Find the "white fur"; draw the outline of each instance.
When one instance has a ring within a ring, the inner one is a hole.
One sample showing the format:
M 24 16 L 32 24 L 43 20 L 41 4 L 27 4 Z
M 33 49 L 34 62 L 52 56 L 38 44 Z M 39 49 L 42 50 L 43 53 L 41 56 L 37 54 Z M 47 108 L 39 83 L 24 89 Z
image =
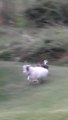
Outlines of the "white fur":
M 29 65 L 24 65 L 23 68 L 23 73 L 27 74 L 28 78 L 27 76 L 27 80 L 29 80 L 33 82 L 34 81 L 39 81 L 41 79 L 46 79 L 48 75 L 49 72 L 48 69 L 46 69 L 42 67 L 33 67 Z M 27 71 L 27 69 L 25 68 L 29 67 L 29 71 Z

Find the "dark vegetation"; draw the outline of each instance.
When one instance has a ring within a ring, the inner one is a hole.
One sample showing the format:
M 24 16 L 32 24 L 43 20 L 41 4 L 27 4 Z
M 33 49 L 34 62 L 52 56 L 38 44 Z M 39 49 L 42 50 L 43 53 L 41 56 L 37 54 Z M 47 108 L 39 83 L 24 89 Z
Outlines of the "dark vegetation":
M 44 42 L 44 46 L 40 47 L 37 51 L 32 54 L 26 56 L 22 59 L 20 60 L 27 60 L 31 62 L 31 61 L 35 62 L 33 61 L 40 61 L 46 59 L 46 58 L 50 60 L 57 60 L 64 57 L 65 54 L 67 54 L 67 49 L 65 48 L 65 44 L 63 43 L 61 43 L 60 39 L 57 43 L 57 44 L 53 42 L 55 41 L 51 40 L 47 40 L 45 41 Z M 57 45 L 58 43 L 58 47 Z M 62 45 L 59 45 L 60 44 Z
M 53 61 L 55 60 L 56 61 L 62 58 L 63 60 L 64 56 L 66 60 L 67 61 L 68 61 L 68 57 L 65 57 L 65 56 L 68 56 L 67 53 L 68 55 L 68 46 L 67 48 L 68 44 L 67 43 L 60 40 L 55 41 L 57 40 L 55 40 L 48 39 L 41 41 L 43 42 L 43 46 L 42 44 L 39 48 L 35 48 L 35 44 L 32 48 L 28 48 L 26 49 L 22 47 L 21 43 L 17 42 L 19 43 L 15 42 L 10 45 L 10 49 L 7 49 L 7 50 L 0 53 L 0 60 L 11 61 L 17 61 L 21 62 L 26 61 L 33 62 L 37 61 L 35 62 L 40 61 L 46 59 L 50 60 L 49 61 L 53 60 Z M 35 51 L 31 51 L 33 50 L 35 49 Z M 4 49 L 4 46 L 3 47 Z
M 13 59 L 13 55 L 12 52 L 8 51 L 4 51 L 3 53 L 0 53 L 0 60 L 11 61 Z
M 51 1 L 47 1 L 46 3 L 46 1 L 40 5 L 37 5 L 27 9 L 25 12 L 25 16 L 30 22 L 29 21 L 30 25 L 32 22 L 32 26 L 33 24 L 37 27 L 42 27 L 48 24 L 49 25 L 59 24 L 63 24 L 68 25 L 68 3 L 64 3 Z
M 19 27 L 25 26 L 23 25 L 26 24 L 38 27 L 42 27 L 46 25 L 62 24 L 68 25 L 68 2 L 47 1 L 41 2 L 43 1 L 39 2 L 41 1 L 35 1 L 38 3 L 28 8 L 27 6 L 25 10 L 24 9 L 24 12 L 22 8 L 20 12 L 19 10 L 19 13 L 16 13 L 16 9 L 15 6 L 16 6 L 14 2 L 9 0 L 2 0 L 2 2 L 3 6 L 0 9 L 1 13 L 0 11 L 0 23 L 7 24 L 7 25 L 11 25 Z M 24 22 L 27 21 L 27 23 Z

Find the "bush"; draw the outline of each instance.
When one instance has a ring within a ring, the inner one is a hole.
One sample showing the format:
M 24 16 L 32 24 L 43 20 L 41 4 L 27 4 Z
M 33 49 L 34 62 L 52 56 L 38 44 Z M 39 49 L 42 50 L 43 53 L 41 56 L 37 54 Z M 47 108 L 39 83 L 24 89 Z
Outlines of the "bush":
M 66 44 L 66 43 L 60 41 L 62 40 L 56 40 L 58 41 L 54 40 L 47 39 L 45 40 L 44 38 L 44 44 L 41 46 L 35 51 L 31 54 L 26 56 L 23 58 L 21 59 L 23 60 L 34 61 L 38 61 L 46 59 L 51 59 L 49 60 L 53 59 L 56 60 L 62 57 L 63 55 L 64 57 L 64 53 L 65 55 L 67 51 Z M 56 42 L 55 43 L 55 41 L 56 41 Z M 37 58 L 37 56 L 38 56 L 38 57 Z
M 16 20 L 16 26 L 19 27 L 23 27 L 25 25 L 25 21 L 22 17 L 18 17 Z
M 38 26 L 42 27 L 47 24 L 51 25 L 52 24 L 53 26 L 54 23 L 58 23 L 56 24 L 60 23 L 67 24 L 68 22 L 68 4 L 62 3 L 60 2 L 48 1 L 46 2 L 40 4 L 42 5 L 37 5 L 32 8 L 28 8 L 25 12 L 25 18 L 26 18 L 30 21 L 30 25 L 32 23 L 36 25 L 38 28 Z M 32 21 L 34 22 L 31 22 Z
M 12 60 L 13 55 L 12 54 L 12 53 L 8 51 L 3 51 L 5 52 L 0 53 L 0 59 L 3 60 Z

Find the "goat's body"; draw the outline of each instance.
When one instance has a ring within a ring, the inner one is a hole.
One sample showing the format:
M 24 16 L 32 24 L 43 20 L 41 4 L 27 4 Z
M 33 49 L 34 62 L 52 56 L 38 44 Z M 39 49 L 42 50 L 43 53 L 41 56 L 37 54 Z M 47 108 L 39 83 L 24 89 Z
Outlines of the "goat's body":
M 41 79 L 47 78 L 49 72 L 48 69 L 46 69 L 42 67 L 32 67 L 32 66 L 29 66 L 29 70 L 26 69 L 25 72 L 28 75 L 27 80 L 31 80 L 31 81 L 39 81 Z M 27 67 L 26 68 L 27 68 Z
M 48 70 L 42 67 L 31 67 L 30 69 L 30 73 L 32 77 L 36 77 L 38 79 L 43 77 L 47 77 L 48 73 Z

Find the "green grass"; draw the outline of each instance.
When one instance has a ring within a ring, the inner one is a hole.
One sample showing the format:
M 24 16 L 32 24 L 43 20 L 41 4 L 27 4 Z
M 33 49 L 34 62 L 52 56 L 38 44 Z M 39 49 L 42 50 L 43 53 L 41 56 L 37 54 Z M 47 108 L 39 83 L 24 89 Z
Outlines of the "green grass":
M 11 62 L 0 62 L 0 120 L 68 120 L 68 68 L 66 67 L 60 67 L 50 66 L 50 73 L 45 84 L 34 86 L 28 84 L 26 80 L 26 77 L 22 74 L 21 69 L 21 63 Z
M 40 113 L 42 114 L 36 113 L 23 113 L 25 114 L 21 113 L 8 113 L 10 114 L 6 117 L 4 118 L 6 119 L 3 119 L 1 116 L 2 119 L 1 120 L 68 120 L 68 113 L 66 112 L 67 113 L 63 112 L 65 113 L 61 112 L 57 112 L 59 113 Z M 4 117 L 4 114 L 3 115 Z

